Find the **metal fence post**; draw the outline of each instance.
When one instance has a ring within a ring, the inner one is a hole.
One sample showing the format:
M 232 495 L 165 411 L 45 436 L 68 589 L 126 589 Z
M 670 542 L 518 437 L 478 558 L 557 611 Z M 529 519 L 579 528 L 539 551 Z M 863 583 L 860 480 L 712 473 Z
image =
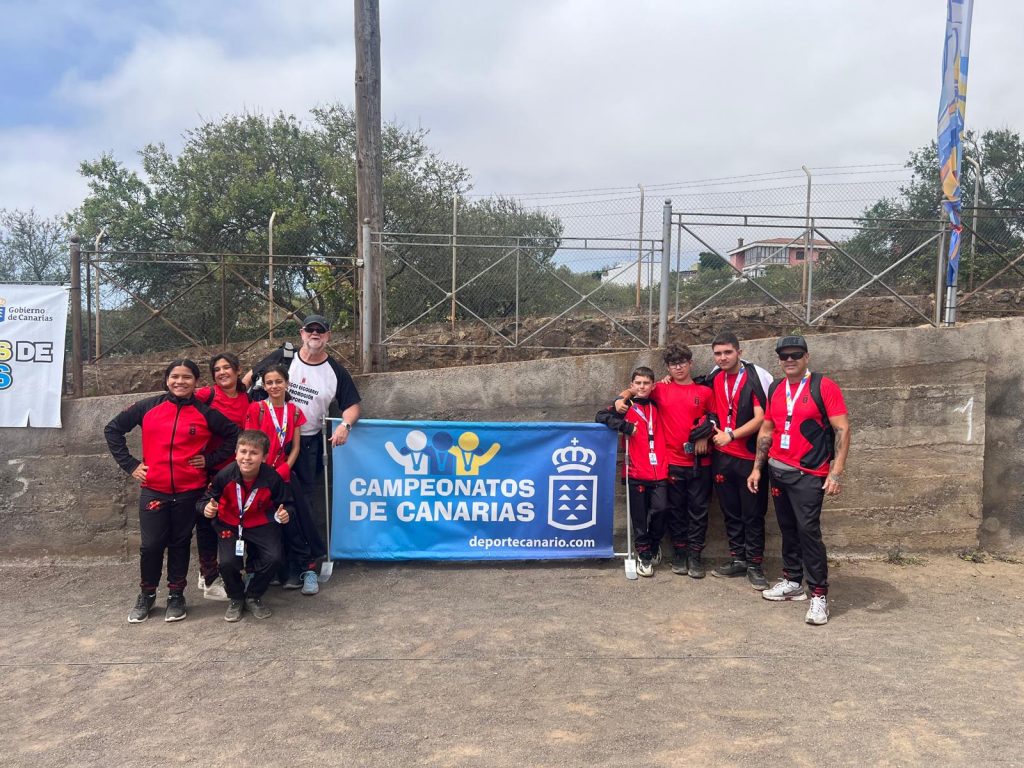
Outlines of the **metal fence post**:
M 671 249 L 671 233 L 672 203 L 671 199 L 665 199 L 663 213 L 662 252 L 661 263 L 661 279 L 659 303 L 659 319 L 658 348 L 665 348 L 667 339 Z
M 272 211 L 268 224 L 268 337 L 271 342 L 274 340 L 274 322 L 273 318 L 274 296 L 274 224 L 276 216 L 276 211 Z
M 73 397 L 80 399 L 83 395 L 82 338 L 81 281 L 81 252 L 79 236 L 72 236 L 70 251 L 71 282 L 70 295 L 72 322 L 72 365 Z
M 806 300 L 807 308 L 806 317 L 808 323 L 812 317 L 809 275 L 813 243 L 813 235 L 811 221 L 811 208 L 812 174 L 806 166 L 802 164 L 801 168 L 807 176 L 807 182 L 805 220 L 805 233 L 804 266 L 802 278 L 802 287 L 801 300 Z
M 374 268 L 371 243 L 370 218 L 365 218 L 362 225 L 363 268 L 361 322 L 361 366 L 363 374 L 372 372 L 373 364 L 371 350 L 373 320 L 376 309 L 375 305 L 373 272 Z
M 452 259 L 451 280 L 451 303 L 450 307 L 451 323 L 451 328 L 454 333 L 456 326 L 457 302 L 456 294 L 457 290 L 457 227 L 458 205 L 458 196 L 457 193 L 453 196 L 452 215 L 452 229 L 451 252 Z
M 808 226 L 807 233 L 807 243 L 804 256 L 805 264 L 806 296 L 806 313 L 805 320 L 809 325 L 813 316 L 812 306 L 813 302 L 813 271 L 814 267 L 813 263 L 815 254 L 813 233 L 815 229 L 814 218 L 808 217 L 807 222 Z
M 97 236 L 94 243 L 95 269 L 95 304 L 96 310 L 94 330 L 95 332 L 95 359 L 99 358 L 101 354 L 101 328 L 100 324 L 101 306 L 101 288 L 99 251 L 102 242 L 106 235 L 108 226 L 104 225 Z
M 980 203 L 980 189 L 982 178 L 982 170 L 980 164 L 971 158 L 965 155 L 964 160 L 972 165 L 975 171 L 975 177 L 971 231 L 972 232 L 970 253 L 971 257 L 968 284 L 968 292 L 973 291 L 974 283 L 974 273 L 976 258 L 977 224 L 978 210 Z

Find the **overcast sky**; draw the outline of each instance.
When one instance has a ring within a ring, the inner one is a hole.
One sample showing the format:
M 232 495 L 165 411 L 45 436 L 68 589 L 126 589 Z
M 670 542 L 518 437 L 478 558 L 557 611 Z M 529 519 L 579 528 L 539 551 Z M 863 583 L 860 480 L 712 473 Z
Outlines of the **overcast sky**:
M 386 119 L 429 129 L 432 148 L 471 169 L 475 193 L 529 193 L 658 184 L 797 168 L 904 162 L 909 150 L 930 141 L 935 131 L 946 2 L 942 0 L 687 0 L 430 0 L 381 0 L 383 114 Z M 0 206 L 55 214 L 77 207 L 86 191 L 77 164 L 106 152 L 133 166 L 143 144 L 162 141 L 176 151 L 184 131 L 206 120 L 243 112 L 291 112 L 303 118 L 314 105 L 337 101 L 352 104 L 354 63 L 352 3 L 326 0 L 122 2 L 95 0 L 5 1 L 0 40 L 0 72 Z M 979 0 L 974 15 L 967 109 L 968 128 L 1024 127 L 1023 4 L 1017 0 Z

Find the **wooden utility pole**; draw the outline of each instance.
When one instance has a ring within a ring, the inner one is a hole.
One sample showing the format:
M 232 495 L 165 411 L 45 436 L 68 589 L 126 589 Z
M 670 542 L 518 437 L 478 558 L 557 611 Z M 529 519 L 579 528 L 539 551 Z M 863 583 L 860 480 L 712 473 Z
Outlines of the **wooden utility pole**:
M 379 0 L 354 0 L 354 24 L 356 57 L 355 94 L 358 222 L 369 220 L 371 232 L 380 232 L 383 227 L 381 124 L 381 96 Z M 386 355 L 381 343 L 386 313 L 385 266 L 382 253 L 379 249 L 372 260 L 370 279 L 372 297 L 364 298 L 363 307 L 370 307 L 371 315 L 364 327 L 369 334 L 368 347 L 371 359 L 362 361 L 363 372 L 386 370 Z M 364 254 L 363 227 L 357 226 L 357 254 Z

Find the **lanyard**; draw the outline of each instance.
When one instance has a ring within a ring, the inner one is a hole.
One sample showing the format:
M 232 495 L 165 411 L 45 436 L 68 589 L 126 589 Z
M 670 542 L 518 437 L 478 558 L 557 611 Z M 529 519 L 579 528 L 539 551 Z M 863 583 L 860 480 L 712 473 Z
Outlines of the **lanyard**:
M 785 390 L 787 410 L 784 428 L 785 433 L 789 432 L 796 401 L 800 398 L 802 391 L 810 376 L 810 372 L 806 371 L 794 395 L 787 377 L 785 384 Z
M 238 530 L 239 536 L 241 539 L 243 532 L 242 522 L 245 512 L 247 512 L 254 500 L 258 491 L 254 480 L 254 485 L 244 505 L 242 501 L 242 488 L 241 483 L 236 483 L 235 488 L 239 514 L 239 521 Z
M 742 385 L 743 380 L 746 374 L 746 369 L 741 367 L 740 371 L 737 375 L 731 393 L 729 391 L 727 381 L 727 374 L 723 380 L 723 386 L 726 398 L 727 408 L 726 426 L 735 427 L 734 404 L 737 393 Z
M 648 413 L 645 415 L 638 405 L 634 404 L 632 407 L 634 411 L 647 425 L 649 445 L 652 452 L 654 449 L 654 431 L 655 411 L 653 405 L 648 406 Z
M 282 450 L 285 445 L 285 439 L 288 426 L 288 415 L 287 402 L 283 407 L 283 421 L 279 422 L 272 402 L 269 406 L 269 412 Z

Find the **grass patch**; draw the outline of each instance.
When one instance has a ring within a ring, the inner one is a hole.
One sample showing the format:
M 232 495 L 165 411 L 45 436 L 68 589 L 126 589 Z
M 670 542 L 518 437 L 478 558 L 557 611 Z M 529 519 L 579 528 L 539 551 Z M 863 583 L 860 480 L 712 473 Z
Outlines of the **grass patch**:
M 957 552 L 957 556 L 964 561 L 975 563 L 985 563 L 989 558 L 988 553 L 981 549 L 971 548 L 966 548 Z
M 902 543 L 898 542 L 890 547 L 886 552 L 884 560 L 887 564 L 899 566 L 925 565 L 926 561 L 923 557 L 908 554 L 904 549 Z
M 959 558 L 968 562 L 977 563 L 984 563 L 991 560 L 1011 564 L 1019 565 L 1024 564 L 1023 560 L 1005 553 L 997 552 L 988 552 L 982 549 L 970 548 L 966 548 L 957 552 Z

